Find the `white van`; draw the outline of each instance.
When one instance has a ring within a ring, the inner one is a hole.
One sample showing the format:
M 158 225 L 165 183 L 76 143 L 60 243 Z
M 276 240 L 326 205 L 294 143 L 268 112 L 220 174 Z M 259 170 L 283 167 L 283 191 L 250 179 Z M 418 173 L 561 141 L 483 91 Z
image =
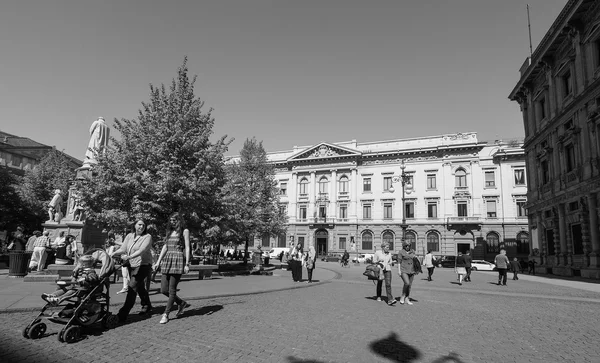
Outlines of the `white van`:
M 285 247 L 274 247 L 276 248 L 272 248 L 268 253 L 268 254 L 271 259 L 277 259 L 281 253 L 282 252 L 284 252 L 284 254 L 289 251 L 289 248 Z

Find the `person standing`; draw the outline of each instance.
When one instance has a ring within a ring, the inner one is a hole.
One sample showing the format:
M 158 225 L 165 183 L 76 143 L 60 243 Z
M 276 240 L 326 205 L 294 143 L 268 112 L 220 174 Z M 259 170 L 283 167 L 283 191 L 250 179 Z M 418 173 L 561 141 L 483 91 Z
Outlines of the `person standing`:
M 42 271 L 46 261 L 46 249 L 51 247 L 50 246 L 49 232 L 47 230 L 42 233 L 42 236 L 38 237 L 35 242 L 33 252 L 29 266 L 30 271 L 36 268 L 38 272 Z
M 432 281 L 432 277 L 435 267 L 436 259 L 437 258 L 433 255 L 431 250 L 428 250 L 426 255 L 424 256 L 423 261 L 423 265 L 427 268 L 428 272 L 428 281 Z
M 513 280 L 518 280 L 518 273 L 520 269 L 520 264 L 517 258 L 516 257 L 510 262 L 510 266 L 513 273 Z
M 33 232 L 33 234 L 28 240 L 26 244 L 26 251 L 33 252 L 34 248 L 35 240 L 36 242 L 37 238 L 41 236 L 41 232 L 38 230 L 37 230 Z
M 528 274 L 533 275 L 535 275 L 535 264 L 537 264 L 537 263 L 534 259 L 530 259 L 527 263 L 528 267 Z
M 302 282 L 302 265 L 303 253 L 302 243 L 298 242 L 290 254 L 290 258 L 289 263 L 291 263 L 292 277 L 294 282 Z
M 119 249 L 114 252 L 112 256 L 120 256 L 123 265 L 128 269 L 128 273 L 130 278 L 125 302 L 117 314 L 118 319 L 121 323 L 125 322 L 131 310 L 135 304 L 136 296 L 139 295 L 142 307 L 140 314 L 149 314 L 152 308 L 149 296 L 144 282 L 150 272 L 151 268 L 152 258 L 150 250 L 152 247 L 152 236 L 146 232 L 146 222 L 138 219 L 134 225 L 134 232 L 128 234 Z
M 472 263 L 472 259 L 471 252 L 470 250 L 466 252 L 466 254 L 462 257 L 464 257 L 466 273 L 466 276 L 464 280 L 466 282 L 471 282 Z
M 17 227 L 16 231 L 12 233 L 12 239 L 11 244 L 12 248 L 9 248 L 13 251 L 24 251 L 25 249 L 26 244 L 25 240 L 25 236 L 23 232 L 23 227 L 18 226 L 20 227 Z
M 498 271 L 498 285 L 502 285 L 506 286 L 507 280 L 507 270 L 510 265 L 510 262 L 506 255 L 506 250 L 502 249 L 501 249 L 500 253 L 495 257 L 495 261 L 496 267 Z
M 308 252 L 305 260 L 305 264 L 307 269 L 308 279 L 307 283 L 312 283 L 312 279 L 313 273 L 315 267 L 316 259 L 316 252 L 315 247 L 311 245 L 308 250 Z
M 399 269 L 398 274 L 402 279 L 404 284 L 403 286 L 402 295 L 400 299 L 400 304 L 404 304 L 413 305 L 409 297 L 411 289 L 415 274 L 413 261 L 415 257 L 415 252 L 411 248 L 411 243 L 405 240 L 402 244 L 402 248 L 398 255 L 399 264 Z
M 390 307 L 397 303 L 397 300 L 393 298 L 391 282 L 392 282 L 392 268 L 393 264 L 392 255 L 389 250 L 389 242 L 381 242 L 381 251 L 376 251 L 373 257 L 373 263 L 378 265 L 381 269 L 380 273 L 383 274 L 383 279 L 378 279 L 376 287 L 377 301 L 382 301 L 381 297 L 382 293 L 382 287 L 384 280 L 385 282 L 387 299 L 387 303 Z
M 189 230 L 185 228 L 183 219 L 179 213 L 174 213 L 170 216 L 166 234 L 166 242 L 163 246 L 157 261 L 154 265 L 155 270 L 160 268 L 161 274 L 161 293 L 169 298 L 159 324 L 166 324 L 169 320 L 169 315 L 174 303 L 178 304 L 178 310 L 175 317 L 180 317 L 186 308 L 191 307 L 188 303 L 177 296 L 177 287 L 182 275 L 188 273 L 191 260 L 190 235 Z
M 455 269 L 458 276 L 459 285 L 463 286 L 462 285 L 462 282 L 466 275 L 467 274 L 466 269 L 466 265 L 465 256 L 461 253 L 463 252 L 459 252 L 457 257 L 456 260 L 456 265 Z

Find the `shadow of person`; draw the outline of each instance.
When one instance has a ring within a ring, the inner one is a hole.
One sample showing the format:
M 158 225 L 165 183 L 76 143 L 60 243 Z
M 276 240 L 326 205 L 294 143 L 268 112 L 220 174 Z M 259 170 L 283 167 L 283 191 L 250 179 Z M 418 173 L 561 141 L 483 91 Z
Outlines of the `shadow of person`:
M 288 356 L 287 359 L 289 363 L 323 363 L 325 362 L 310 359 L 306 360 L 299 359 L 291 356 Z
M 421 353 L 413 347 L 399 340 L 396 333 L 390 333 L 390 335 L 386 338 L 372 342 L 369 346 L 374 353 L 396 362 L 403 363 L 408 363 L 418 359 L 421 357 Z
M 200 308 L 195 308 L 197 309 L 190 308 L 184 311 L 181 317 L 186 317 L 202 315 L 210 315 L 223 309 L 223 305 L 211 305 L 209 306 L 204 306 Z
M 451 351 L 448 355 L 440 357 L 431 362 L 434 363 L 448 363 L 452 362 L 457 363 L 465 363 L 459 358 L 460 356 L 456 353 Z

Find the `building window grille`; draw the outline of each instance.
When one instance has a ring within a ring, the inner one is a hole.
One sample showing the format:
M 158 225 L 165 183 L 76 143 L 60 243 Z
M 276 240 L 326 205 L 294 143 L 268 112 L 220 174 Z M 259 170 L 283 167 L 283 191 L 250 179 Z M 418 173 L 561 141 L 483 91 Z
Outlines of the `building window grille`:
M 485 186 L 488 187 L 495 187 L 495 172 L 493 171 L 486 171 L 485 174 Z
M 392 211 L 392 203 L 385 203 L 383 207 L 384 209 L 384 218 L 387 219 L 391 219 L 393 218 Z
M 362 250 L 367 251 L 371 251 L 373 248 L 373 237 L 371 233 L 369 232 L 364 232 L 362 235 Z
M 437 233 L 431 232 L 427 234 L 427 250 L 430 251 L 439 251 L 439 236 Z
M 497 234 L 493 233 L 489 233 L 486 237 L 487 252 L 490 253 L 499 253 L 499 238 Z
M 428 202 L 428 218 L 432 218 L 433 219 L 437 218 L 437 203 L 435 202 Z
M 465 187 L 467 187 L 467 176 L 465 170 L 461 169 L 458 169 L 455 174 L 455 186 L 460 188 Z
M 369 178 L 364 178 L 363 181 L 363 191 L 366 192 L 370 192 L 371 190 L 371 179 Z
M 436 175 L 434 174 L 428 174 L 427 177 L 427 189 L 432 190 L 436 189 L 437 188 L 436 181 Z

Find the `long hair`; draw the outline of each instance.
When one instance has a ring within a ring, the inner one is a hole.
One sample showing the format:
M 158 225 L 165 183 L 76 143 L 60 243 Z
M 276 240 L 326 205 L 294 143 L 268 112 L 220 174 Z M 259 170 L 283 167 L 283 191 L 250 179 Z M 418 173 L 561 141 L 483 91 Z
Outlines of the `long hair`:
M 169 221 L 167 224 L 166 232 L 166 236 L 165 240 L 167 240 L 171 235 L 173 231 L 177 232 L 179 240 L 179 241 L 183 241 L 183 231 L 185 227 L 184 225 L 184 221 L 181 215 L 177 212 L 174 213 L 169 216 Z M 172 219 L 176 219 L 176 221 L 175 226 L 172 225 L 170 221 Z
M 145 235 L 147 232 L 147 228 L 148 224 L 147 223 L 144 219 L 138 218 L 133 222 L 133 223 L 131 226 L 131 232 L 134 233 L 136 232 L 135 227 L 136 224 L 141 221 L 143 224 L 144 222 L 144 228 L 142 231 L 141 235 Z

